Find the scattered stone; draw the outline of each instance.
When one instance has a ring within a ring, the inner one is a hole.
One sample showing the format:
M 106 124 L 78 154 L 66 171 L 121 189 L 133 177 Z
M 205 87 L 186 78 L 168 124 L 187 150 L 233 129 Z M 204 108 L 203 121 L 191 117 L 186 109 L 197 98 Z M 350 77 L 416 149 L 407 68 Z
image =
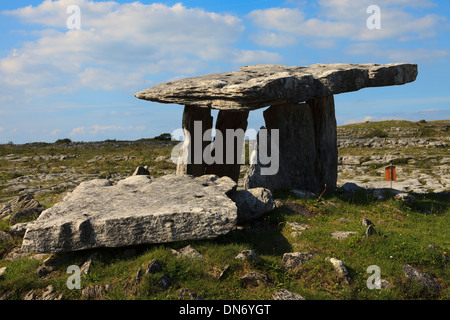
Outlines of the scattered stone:
M 204 300 L 202 296 L 194 292 L 193 290 L 185 288 L 183 288 L 179 290 L 178 295 L 178 299 L 183 300 Z
M 166 290 L 167 289 L 172 285 L 172 281 L 167 275 L 163 275 L 159 280 L 160 284 L 161 284 L 162 288 Z
M 235 258 L 236 260 L 251 261 L 255 262 L 259 261 L 259 259 L 255 252 L 252 250 L 242 250 Z
M 161 271 L 162 269 L 161 265 L 159 260 L 155 259 L 148 264 L 145 270 L 145 274 L 153 274 Z
M 288 225 L 294 230 L 303 230 L 301 231 L 305 230 L 310 229 L 312 228 L 308 225 L 306 224 L 300 224 L 296 222 L 287 222 Z
M 331 262 L 333 266 L 338 273 L 347 285 L 351 283 L 351 279 L 349 274 L 345 266 L 342 261 L 334 258 L 331 258 L 327 257 L 326 260 Z
M 284 269 L 287 270 L 294 270 L 301 267 L 303 265 L 310 260 L 315 256 L 315 254 L 310 252 L 293 252 L 291 253 L 285 253 L 282 258 L 282 264 Z
M 353 221 L 347 218 L 344 217 L 334 220 L 334 222 L 349 222 Z
M 34 222 L 26 222 L 22 223 L 17 223 L 10 227 L 9 232 L 10 233 L 14 235 L 23 237 L 26 231 L 26 229 Z
M 376 233 L 376 231 L 373 224 L 371 224 L 366 228 L 364 236 L 366 238 L 370 236 L 371 235 Z
M 0 278 L 1 278 L 7 269 L 7 267 L 4 267 L 0 268 Z
M 349 236 L 357 234 L 359 232 L 353 231 L 335 231 L 330 234 L 331 237 L 335 239 L 342 240 L 348 238 Z
M 363 218 L 362 221 L 362 225 L 365 226 L 370 226 L 370 225 L 374 226 L 374 225 L 369 219 L 365 218 Z
M 273 299 L 276 300 L 305 300 L 305 298 L 298 294 L 294 293 L 291 292 L 286 289 L 281 289 L 276 291 L 275 291 L 272 296 Z
M 32 291 L 27 292 L 23 298 L 23 300 L 36 300 L 36 295 L 34 291 L 35 290 L 30 290 Z
M 106 294 L 109 290 L 111 285 L 107 284 L 105 285 L 96 285 L 87 287 L 82 290 L 82 299 L 87 300 L 99 300 L 103 299 Z
M 340 192 L 347 193 L 354 193 L 365 189 L 354 183 L 348 182 L 347 182 L 338 189 Z
M 86 260 L 82 266 L 81 265 L 80 271 L 85 274 L 89 274 L 91 266 L 93 262 L 94 261 L 98 259 L 98 257 L 97 253 L 93 253 L 95 254 L 91 254 Z
M 300 198 L 316 199 L 317 197 L 318 196 L 314 193 L 306 190 L 292 189 L 290 192 L 296 196 Z
M 16 247 L 14 248 L 3 258 L 7 261 L 12 261 L 23 258 L 29 255 L 29 253 L 24 252 L 23 253 L 19 247 Z
M 174 249 L 171 250 L 174 255 L 181 258 L 187 258 L 195 260 L 203 260 L 204 258 L 201 254 L 189 245 L 187 245 L 187 246 L 178 250 L 174 250 Z
M 265 284 L 269 282 L 269 278 L 264 274 L 263 274 L 256 272 L 250 272 L 241 277 L 240 280 L 241 282 L 250 287 L 257 287 L 257 286 Z
M 47 276 L 49 274 L 54 271 L 54 268 L 49 266 L 40 266 L 36 271 L 37 275 L 41 278 L 43 278 Z
M 3 231 L 0 231 L 0 243 L 3 242 L 13 242 L 14 240 L 12 236 L 8 233 Z
M 236 191 L 234 195 L 231 195 L 231 197 L 235 202 L 237 207 L 238 221 L 239 223 L 246 222 L 256 219 L 262 216 L 275 209 L 275 204 L 272 197 L 272 193 L 266 188 L 258 187 L 260 188 L 253 188 L 245 190 Z
M 402 270 L 405 276 L 409 279 L 419 283 L 425 287 L 433 291 L 437 291 L 441 289 L 441 286 L 436 282 L 432 276 L 413 267 L 407 264 L 403 265 Z
M 413 195 L 406 193 L 399 193 L 394 196 L 395 201 L 396 200 L 401 201 L 409 205 L 413 204 L 414 203 L 416 199 Z
M 122 247 L 140 244 L 173 242 L 184 240 L 211 239 L 227 233 L 234 228 L 237 218 L 237 206 L 226 194 L 236 187 L 235 181 L 227 177 L 220 178 L 210 175 L 198 177 L 170 175 L 151 180 L 148 176 L 137 175 L 121 180 L 115 185 L 105 179 L 98 179 L 82 183 L 61 202 L 46 210 L 40 216 L 27 230 L 21 247 L 24 252 L 46 253 L 72 251 L 101 247 Z
M 25 194 L 9 201 L 1 206 L 0 207 L 0 218 L 5 218 L 10 217 L 10 223 L 14 224 L 21 218 L 33 216 L 39 216 L 44 209 L 37 200 L 34 199 L 33 195 L 29 194 Z
M 291 235 L 291 237 L 295 238 L 298 237 L 302 236 L 304 234 L 301 232 L 292 232 Z
M 219 280 L 220 280 L 229 269 L 230 267 L 231 266 L 227 264 L 222 268 L 217 267 L 213 267 L 208 273 L 215 278 Z
M 57 294 L 55 291 L 54 287 L 51 285 L 49 285 L 43 292 L 39 300 L 61 300 L 62 298 L 62 294 Z
M 168 158 L 165 156 L 159 156 L 153 160 L 156 162 L 159 162 L 164 161 Z
M 146 168 L 148 167 L 140 167 L 140 166 L 136 168 L 132 175 L 132 176 L 141 175 L 145 175 L 150 176 L 150 171 Z

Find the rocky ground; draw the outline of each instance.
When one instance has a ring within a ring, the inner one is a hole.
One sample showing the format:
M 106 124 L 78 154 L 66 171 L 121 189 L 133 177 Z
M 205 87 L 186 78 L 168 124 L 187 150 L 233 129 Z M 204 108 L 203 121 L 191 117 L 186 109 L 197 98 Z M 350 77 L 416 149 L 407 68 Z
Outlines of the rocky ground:
M 168 159 L 174 143 L 153 140 L 136 142 L 110 141 L 91 143 L 0 145 L 0 258 L 0 299 L 196 299 L 200 296 L 209 299 L 409 299 L 413 298 L 448 299 L 448 238 L 445 231 L 448 224 L 448 203 L 445 199 L 450 187 L 449 121 L 408 123 L 387 121 L 380 123 L 355 124 L 338 128 L 339 159 L 338 184 L 343 193 L 323 198 L 300 191 L 274 194 L 276 209 L 260 220 L 238 226 L 227 236 L 218 240 L 189 243 L 202 257 L 201 262 L 180 260 L 176 252 L 184 249 L 186 243 L 120 249 L 63 255 L 29 254 L 20 251 L 24 232 L 21 226 L 35 219 L 47 208 L 51 207 L 82 182 L 96 178 L 108 178 L 113 184 L 132 175 L 137 166 L 147 167 L 154 178 L 175 172 L 175 165 Z M 71 290 L 66 287 L 67 265 L 79 265 L 83 271 L 83 291 Z M 381 266 L 383 291 L 367 290 L 367 267 L 374 264 Z M 390 193 L 413 194 L 413 197 L 387 198 L 385 191 L 390 189 L 390 182 L 384 181 L 384 168 L 391 163 L 397 167 L 397 178 Z M 163 266 L 151 271 L 156 258 Z M 352 193 L 362 187 L 366 189 L 365 193 Z M 54 261 L 65 258 L 68 262 Z M 241 175 L 247 169 L 243 165 Z

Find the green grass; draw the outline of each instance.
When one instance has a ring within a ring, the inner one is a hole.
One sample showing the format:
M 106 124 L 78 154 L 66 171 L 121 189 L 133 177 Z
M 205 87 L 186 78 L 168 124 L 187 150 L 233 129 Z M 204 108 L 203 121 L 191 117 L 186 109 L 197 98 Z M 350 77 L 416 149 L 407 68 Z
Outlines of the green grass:
M 81 287 L 109 284 L 110 288 L 104 298 L 117 300 L 178 299 L 179 289 L 187 288 L 207 299 L 271 299 L 274 291 L 284 287 L 309 299 L 329 300 L 362 299 L 421 299 L 446 300 L 450 299 L 448 262 L 443 260 L 444 254 L 448 254 L 450 241 L 448 234 L 450 205 L 445 195 L 433 194 L 417 194 L 415 203 L 410 206 L 392 199 L 378 202 L 361 191 L 349 197 L 337 193 L 323 196 L 320 203 L 315 199 L 298 199 L 286 190 L 279 190 L 273 196 L 284 204 L 259 220 L 235 229 L 227 235 L 214 240 L 138 246 L 133 248 L 103 249 L 61 254 L 62 261 L 46 278 L 40 278 L 35 271 L 45 262 L 26 257 L 13 261 L 2 259 L 15 246 L 20 246 L 22 238 L 16 236 L 12 242 L 0 242 L 0 267 L 8 267 L 0 280 L 0 296 L 9 293 L 9 299 L 20 299 L 32 289 L 38 294 L 50 284 L 66 299 L 77 300 L 82 298 L 81 290 L 69 290 L 66 285 L 69 275 L 66 271 L 71 264 L 81 266 L 91 253 L 96 252 L 99 258 L 93 261 L 89 274 L 81 276 Z M 92 144 L 74 143 L 11 145 L 0 145 L 0 158 L 11 153 L 19 157 L 42 155 L 78 155 L 64 160 L 53 160 L 15 163 L 0 159 L 0 204 L 17 196 L 5 190 L 4 185 L 8 180 L 31 174 L 70 170 L 103 178 L 110 174 L 121 173 L 129 176 L 137 166 L 149 166 L 154 177 L 159 171 L 175 171 L 174 163 L 153 161 L 158 156 L 169 156 L 173 146 L 166 146 L 164 141 L 144 140 L 126 144 L 110 141 L 99 147 Z M 438 292 L 431 292 L 404 277 L 401 267 L 406 263 L 433 275 L 443 288 Z M 315 252 L 315 257 L 296 271 L 287 271 L 282 268 L 282 259 L 284 252 Z M 381 268 L 381 277 L 393 285 L 393 289 L 369 290 L 365 284 L 370 274 L 365 272 L 371 264 Z M 413 167 L 432 168 L 430 162 L 420 160 L 433 155 L 439 160 L 443 157 L 442 152 L 434 147 L 423 152 L 423 148 L 402 148 L 403 153 L 416 156 L 418 161 Z M 245 287 L 239 279 L 248 272 L 259 272 L 268 275 L 270 283 L 253 288 Z M 181 248 L 189 244 L 204 256 L 204 260 L 198 261 L 175 257 L 170 250 Z M 350 285 L 344 283 L 326 257 L 333 257 L 343 261 L 353 281 Z M 64 190 L 54 190 L 34 196 L 43 206 L 50 207 L 61 200 L 60 195 Z M 135 273 L 155 258 L 161 262 L 162 270 L 155 274 L 146 275 L 137 283 Z M 239 252 L 248 249 L 255 250 L 260 259 L 256 262 L 240 261 L 234 259 Z M 289 222 L 296 222 L 310 225 L 311 229 L 302 231 L 303 235 L 294 238 Z M 340 152 L 368 157 L 375 151 L 370 148 L 346 148 Z M 362 217 L 370 219 L 375 224 L 376 234 L 364 238 L 365 227 L 361 223 Z M 334 231 L 355 231 L 359 233 L 344 240 L 331 239 L 330 233 Z M 165 290 L 161 285 L 162 276 L 170 277 L 172 284 Z M 8 231 L 10 226 L 8 220 L 0 220 L 0 231 Z M 392 126 L 412 125 L 421 127 L 435 122 L 424 123 L 396 123 Z M 396 165 L 408 167 L 406 157 L 397 160 Z M 114 161 L 115 156 L 135 157 L 127 161 Z M 87 161 L 101 155 L 105 160 L 91 163 Z M 226 268 L 223 277 L 218 280 L 214 275 Z M 389 152 L 393 150 L 380 148 L 377 153 Z M 349 222 L 336 222 L 341 218 L 347 218 Z M 134 254 L 127 254 L 130 249 L 136 250 Z M 431 243 L 436 250 L 428 248 Z
M 283 201 L 300 205 L 312 214 L 309 218 L 284 207 L 278 208 L 259 221 L 235 230 L 228 235 L 215 240 L 186 242 L 160 245 L 146 245 L 135 247 L 136 253 L 130 257 L 124 257 L 124 249 L 98 249 L 99 257 L 94 261 L 89 274 L 82 276 L 82 287 L 100 284 L 111 284 L 105 299 L 178 299 L 179 289 L 188 288 L 207 299 L 270 299 L 275 290 L 285 288 L 302 295 L 307 299 L 449 299 L 448 283 L 450 276 L 443 254 L 448 251 L 449 204 L 440 196 L 419 196 L 413 207 L 391 200 L 376 202 L 362 194 L 347 200 L 337 194 L 325 197 L 325 202 L 297 199 L 284 192 L 275 195 Z M 0 260 L 0 265 L 9 267 L 0 283 L 0 292 L 12 292 L 12 298 L 19 298 L 33 288 L 43 289 L 50 283 L 67 299 L 81 299 L 81 290 L 68 290 L 65 284 L 68 276 L 65 271 L 70 264 L 81 265 L 89 252 L 66 253 L 66 261 L 45 279 L 38 278 L 35 271 L 43 262 L 25 258 L 12 262 Z M 401 271 L 403 264 L 410 264 L 436 277 L 443 288 L 439 293 L 431 292 L 405 278 Z M 281 258 L 284 252 L 306 251 L 315 252 L 317 256 L 296 271 L 287 271 L 282 268 Z M 393 289 L 370 290 L 366 287 L 367 269 L 372 264 L 381 268 L 381 276 L 393 285 Z M 249 271 L 265 273 L 270 279 L 271 283 L 254 288 L 246 288 L 238 279 Z M 204 256 L 204 260 L 198 261 L 175 257 L 171 252 L 171 248 L 179 249 L 188 243 Z M 343 261 L 354 281 L 349 285 L 345 284 L 325 257 L 334 257 Z M 145 276 L 138 282 L 134 279 L 138 270 L 154 259 L 161 261 L 163 271 Z M 238 261 L 233 258 L 244 249 L 255 249 L 260 259 L 257 263 Z M 304 231 L 301 237 L 292 238 L 292 229 L 286 222 L 296 222 L 308 224 L 312 228 Z M 363 216 L 374 222 L 377 233 L 367 238 L 363 236 L 365 227 L 360 224 Z M 359 233 L 344 240 L 330 239 L 330 233 L 337 230 L 357 231 Z M 173 281 L 168 289 L 161 288 L 160 279 L 165 275 Z M 228 269 L 220 280 L 211 275 L 213 270 L 221 270 L 228 265 Z M 335 222 L 344 217 L 351 221 L 345 222 Z M 431 244 L 438 249 L 434 250 L 427 247 Z

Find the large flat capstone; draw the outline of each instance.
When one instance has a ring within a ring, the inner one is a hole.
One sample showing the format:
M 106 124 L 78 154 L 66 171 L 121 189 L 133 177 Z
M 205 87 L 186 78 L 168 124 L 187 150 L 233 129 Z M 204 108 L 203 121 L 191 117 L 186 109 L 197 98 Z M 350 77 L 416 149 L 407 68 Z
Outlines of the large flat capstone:
M 314 64 L 306 67 L 275 65 L 258 65 L 242 67 L 239 71 L 212 74 L 162 83 L 135 94 L 137 98 L 156 102 L 185 105 L 225 110 L 239 110 L 243 111 L 281 104 L 303 102 L 313 98 L 320 98 L 336 94 L 355 91 L 367 87 L 373 87 L 399 85 L 414 81 L 418 73 L 416 64 L 403 63 L 383 64 L 350 64 L 338 63 L 336 64 Z
M 170 175 L 154 179 L 147 176 L 138 175 L 119 181 L 115 186 L 107 179 L 98 179 L 82 183 L 61 202 L 46 210 L 39 217 L 26 231 L 22 246 L 23 252 L 49 253 L 80 250 L 99 247 L 117 247 L 141 244 L 170 242 L 183 240 L 210 239 L 227 233 L 235 226 L 237 219 L 237 206 L 226 194 L 235 189 L 236 183 L 229 177 L 219 178 L 213 174 L 199 177 Z

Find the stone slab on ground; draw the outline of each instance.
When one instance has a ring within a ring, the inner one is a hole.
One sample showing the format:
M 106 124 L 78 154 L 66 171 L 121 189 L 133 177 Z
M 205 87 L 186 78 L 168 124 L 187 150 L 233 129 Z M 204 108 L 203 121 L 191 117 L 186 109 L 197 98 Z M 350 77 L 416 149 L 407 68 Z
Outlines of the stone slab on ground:
M 118 247 L 141 244 L 173 242 L 183 240 L 210 239 L 228 233 L 237 223 L 237 206 L 226 194 L 235 189 L 236 183 L 228 177 L 219 178 L 213 174 L 199 177 L 170 175 L 152 180 L 149 176 L 138 175 L 119 181 L 115 186 L 107 179 L 98 179 L 82 183 L 71 193 L 66 196 L 63 201 L 44 211 L 36 221 L 27 228 L 22 245 L 22 252 L 48 253 L 80 250 L 101 247 Z

